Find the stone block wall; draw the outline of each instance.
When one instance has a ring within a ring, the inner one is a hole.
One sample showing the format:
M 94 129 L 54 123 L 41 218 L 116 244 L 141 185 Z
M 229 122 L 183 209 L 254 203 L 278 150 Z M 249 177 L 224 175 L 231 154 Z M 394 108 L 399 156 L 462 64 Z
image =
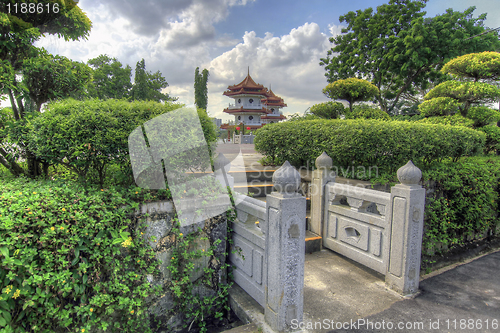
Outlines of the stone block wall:
M 135 215 L 140 225 L 144 223 L 148 225 L 144 233 L 144 237 L 155 253 L 156 257 L 161 263 L 159 267 L 160 272 L 159 276 L 148 275 L 147 279 L 153 286 L 161 285 L 163 290 L 160 296 L 152 296 L 148 301 L 148 311 L 156 317 L 155 328 L 158 323 L 160 327 L 156 332 L 179 332 L 183 330 L 182 326 L 185 322 L 184 314 L 177 311 L 174 296 L 170 289 L 172 275 L 168 267 L 170 265 L 175 245 L 175 235 L 172 231 L 174 224 L 175 210 L 171 200 L 141 204 Z M 193 293 L 203 297 L 210 297 L 216 295 L 220 284 L 226 282 L 226 271 L 225 267 L 227 239 L 227 221 L 225 213 L 214 217 L 200 221 L 192 225 L 180 227 L 179 232 L 186 235 L 201 228 L 202 230 L 190 245 L 188 251 L 204 250 L 208 252 L 211 247 L 215 246 L 214 255 L 210 257 L 204 256 L 192 260 L 195 267 L 190 276 L 190 281 L 194 283 Z M 208 277 L 209 283 L 203 283 L 202 280 L 206 281 L 205 268 L 210 268 L 212 273 Z M 155 240 L 150 240 L 152 235 Z

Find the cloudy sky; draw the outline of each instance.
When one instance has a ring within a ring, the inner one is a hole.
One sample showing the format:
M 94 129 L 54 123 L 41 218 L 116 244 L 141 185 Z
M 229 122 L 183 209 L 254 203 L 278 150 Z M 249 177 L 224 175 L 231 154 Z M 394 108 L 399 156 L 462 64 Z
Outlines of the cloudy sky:
M 194 71 L 196 67 L 207 68 L 210 73 L 208 88 L 208 111 L 210 115 L 227 120 L 235 118 L 221 112 L 233 100 L 222 95 L 227 86 L 238 83 L 245 77 L 249 66 L 251 75 L 256 82 L 272 88 L 275 93 L 283 98 L 288 105 L 283 114 L 303 113 L 311 105 L 328 100 L 321 91 L 327 83 L 324 68 L 319 65 L 319 61 L 331 46 L 328 38 L 341 32 L 339 16 L 355 10 L 378 6 L 389 1 L 379 0 L 162 0 L 81 0 L 78 4 L 94 24 L 88 41 L 66 42 L 55 37 L 46 37 L 36 45 L 46 47 L 49 52 L 85 62 L 102 54 L 106 54 L 133 68 L 140 59 L 145 58 L 147 71 L 161 71 L 170 86 L 165 90 L 171 95 L 179 97 L 179 102 L 189 105 L 194 104 Z M 476 6 L 475 17 L 482 13 L 488 13 L 486 25 L 492 28 L 500 27 L 500 11 L 497 0 L 430 0 L 426 6 L 427 16 L 433 16 L 443 13 L 450 7 L 462 11 L 471 6 Z

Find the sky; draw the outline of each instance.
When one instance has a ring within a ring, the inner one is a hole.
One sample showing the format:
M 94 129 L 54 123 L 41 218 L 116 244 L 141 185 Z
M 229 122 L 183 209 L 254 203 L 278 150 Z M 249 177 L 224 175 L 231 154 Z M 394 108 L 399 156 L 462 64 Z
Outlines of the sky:
M 283 109 L 285 116 L 296 113 L 303 114 L 308 107 L 329 100 L 321 91 L 327 84 L 324 68 L 318 64 L 332 46 L 328 39 L 340 33 L 342 28 L 339 17 L 349 12 L 370 7 L 375 8 L 389 0 L 171 0 L 81 0 L 78 5 L 92 21 L 93 27 L 87 40 L 67 42 L 54 36 L 48 36 L 37 42 L 37 46 L 44 47 L 51 53 L 65 56 L 73 60 L 85 62 L 102 54 L 115 58 L 123 64 L 131 66 L 134 71 L 137 62 L 144 58 L 146 63 L 146 69 L 153 72 L 160 71 L 170 85 L 164 90 L 187 106 L 192 106 L 194 102 L 194 72 L 196 67 L 208 69 L 210 74 L 208 84 L 208 110 L 209 116 L 230 120 L 235 118 L 222 112 L 233 99 L 222 95 L 229 85 L 237 84 L 245 78 L 248 68 L 253 79 L 274 91 L 289 106 Z M 500 27 L 500 10 L 497 0 L 429 0 L 425 9 L 429 17 L 444 13 L 448 7 L 461 11 L 475 5 L 474 17 L 487 12 L 486 26 L 492 28 Z

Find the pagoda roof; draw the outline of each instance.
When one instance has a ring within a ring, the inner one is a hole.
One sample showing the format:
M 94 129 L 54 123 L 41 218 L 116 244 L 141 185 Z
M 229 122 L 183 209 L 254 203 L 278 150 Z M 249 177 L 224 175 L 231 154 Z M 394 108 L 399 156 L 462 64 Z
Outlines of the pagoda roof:
M 261 116 L 261 119 L 286 119 L 286 116 L 285 116 L 281 114 L 279 116 L 275 116 L 269 115 Z
M 238 108 L 232 109 L 227 108 L 222 111 L 225 113 L 231 114 L 240 113 L 250 113 L 263 114 L 261 113 L 268 114 L 272 112 L 265 108 L 257 109 L 246 109 L 242 107 Z
M 233 96 L 243 94 L 259 95 L 266 96 L 268 95 L 268 90 L 261 84 L 257 84 L 251 77 L 249 73 L 248 73 L 244 80 L 239 83 L 235 85 L 228 86 L 228 90 L 223 93 L 223 95 L 228 96 Z
M 287 106 L 282 98 L 274 94 L 275 93 L 271 90 L 270 89 L 267 93 L 267 98 L 261 99 L 261 102 L 266 105 L 271 106 L 276 106 L 285 107 Z

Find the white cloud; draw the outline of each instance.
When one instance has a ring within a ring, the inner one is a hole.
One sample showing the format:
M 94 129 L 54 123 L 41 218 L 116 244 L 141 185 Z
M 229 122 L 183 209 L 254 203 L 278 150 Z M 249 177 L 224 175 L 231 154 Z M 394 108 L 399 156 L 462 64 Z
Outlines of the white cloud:
M 250 66 L 250 74 L 255 81 L 268 87 L 272 85 L 273 91 L 284 99 L 289 107 L 283 109 L 285 114 L 302 113 L 312 104 L 327 101 L 326 97 L 322 94 L 322 90 L 326 84 L 325 71 L 319 64 L 320 58 L 325 56 L 327 51 L 331 46 L 327 35 L 320 32 L 320 27 L 315 23 L 306 23 L 300 27 L 292 29 L 289 34 L 279 37 L 275 37 L 270 33 L 266 33 L 264 37 L 258 37 L 254 31 L 246 32 L 243 38 L 243 42 L 211 61 L 209 67 L 210 72 L 209 97 L 209 109 L 212 115 L 226 119 L 232 119 L 221 112 L 232 100 L 222 95 L 228 85 L 239 83 L 246 76 L 247 66 Z

